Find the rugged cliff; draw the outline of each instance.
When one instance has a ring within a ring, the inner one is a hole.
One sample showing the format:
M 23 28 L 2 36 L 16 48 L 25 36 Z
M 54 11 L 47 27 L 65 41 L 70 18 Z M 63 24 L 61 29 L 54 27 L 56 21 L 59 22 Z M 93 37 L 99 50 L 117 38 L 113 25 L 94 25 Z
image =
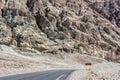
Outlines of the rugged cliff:
M 120 2 L 119 0 L 115 0 L 111 1 L 107 0 L 97 2 L 93 0 L 94 1 L 88 0 L 37 0 L 0 0 L 0 44 L 4 44 L 9 46 L 13 45 L 24 49 L 35 49 L 41 52 L 46 53 L 56 54 L 67 53 L 74 53 L 78 52 L 81 54 L 87 54 L 91 55 L 96 56 L 110 60 L 115 60 L 119 62 L 120 48 Z

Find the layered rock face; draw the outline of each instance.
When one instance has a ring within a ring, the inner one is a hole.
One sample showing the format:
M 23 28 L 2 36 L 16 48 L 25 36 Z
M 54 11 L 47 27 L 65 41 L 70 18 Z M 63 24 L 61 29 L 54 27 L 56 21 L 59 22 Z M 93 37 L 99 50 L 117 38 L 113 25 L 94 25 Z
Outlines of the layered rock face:
M 107 1 L 96 2 L 91 5 L 92 9 L 96 10 L 96 11 L 102 15 L 107 19 L 110 21 L 111 21 L 111 23 L 118 26 L 119 28 L 120 26 L 120 1 L 118 0 L 111 0 L 113 1 L 109 0 L 105 0 Z
M 0 44 L 11 45 L 15 45 L 16 47 L 27 48 L 35 49 L 41 52 L 46 53 L 56 54 L 67 53 L 74 53 L 78 52 L 81 54 L 87 54 L 91 55 L 96 56 L 110 60 L 115 60 L 119 62 L 120 48 L 120 19 L 119 15 L 120 7 L 118 2 L 111 2 L 109 3 L 114 3 L 116 5 L 111 8 L 111 4 L 110 6 L 104 6 L 101 9 L 101 3 L 106 3 L 106 5 L 110 1 L 101 2 L 97 2 L 97 3 L 94 1 L 92 2 L 88 0 L 36 0 L 0 0 Z M 114 12 L 110 11 L 114 10 Z

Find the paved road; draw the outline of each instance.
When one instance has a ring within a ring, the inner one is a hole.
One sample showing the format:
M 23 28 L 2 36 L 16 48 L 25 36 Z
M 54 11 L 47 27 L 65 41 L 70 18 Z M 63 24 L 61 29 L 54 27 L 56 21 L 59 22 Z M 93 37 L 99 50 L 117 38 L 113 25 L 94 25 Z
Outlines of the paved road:
M 70 73 L 74 71 L 75 70 L 52 70 L 50 71 L 38 72 L 32 73 L 22 74 L 10 76 L 0 77 L 0 80 L 66 80 L 67 78 L 70 74 Z

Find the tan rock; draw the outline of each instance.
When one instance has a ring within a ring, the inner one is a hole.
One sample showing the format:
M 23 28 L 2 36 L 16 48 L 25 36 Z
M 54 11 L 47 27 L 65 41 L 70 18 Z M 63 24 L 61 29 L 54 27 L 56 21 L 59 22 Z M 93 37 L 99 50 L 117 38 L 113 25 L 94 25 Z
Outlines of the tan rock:
M 118 55 L 120 51 L 118 46 L 120 46 L 120 34 L 119 23 L 120 15 L 119 17 L 120 12 L 119 7 L 119 1 L 116 0 L 112 2 L 110 1 L 101 2 L 101 0 L 99 2 L 99 4 L 95 3 L 95 0 L 89 1 L 91 0 L 83 0 L 83 2 L 79 0 L 71 0 L 66 2 L 66 0 L 0 0 L 0 44 L 13 45 L 17 46 L 26 48 L 28 47 L 30 48 L 34 48 L 42 52 L 50 50 L 56 50 L 52 52 L 55 53 L 59 53 L 58 49 L 60 48 L 63 52 L 71 53 L 75 51 L 79 51 L 78 52 L 96 56 L 107 59 L 107 58 L 112 59 L 113 59 L 114 54 Z M 19 39 L 17 38 L 19 34 L 23 38 Z M 111 8 L 106 4 L 111 3 Z M 80 15 L 77 15 L 79 11 Z M 56 44 L 57 46 L 54 45 Z

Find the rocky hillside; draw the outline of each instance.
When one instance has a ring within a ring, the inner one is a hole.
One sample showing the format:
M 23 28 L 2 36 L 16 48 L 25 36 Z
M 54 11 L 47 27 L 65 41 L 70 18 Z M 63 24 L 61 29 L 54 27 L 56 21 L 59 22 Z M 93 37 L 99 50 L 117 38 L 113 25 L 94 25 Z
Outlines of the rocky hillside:
M 92 0 L 0 0 L 0 44 L 19 47 L 23 49 L 30 49 L 34 50 L 34 49 L 44 53 L 58 54 L 65 53 L 74 53 L 78 52 L 81 54 L 87 54 L 107 59 L 108 60 L 112 60 L 120 62 L 120 27 L 120 1 L 118 0 L 104 0 L 104 3 L 102 0 L 98 2 L 96 0 L 90 1 Z

